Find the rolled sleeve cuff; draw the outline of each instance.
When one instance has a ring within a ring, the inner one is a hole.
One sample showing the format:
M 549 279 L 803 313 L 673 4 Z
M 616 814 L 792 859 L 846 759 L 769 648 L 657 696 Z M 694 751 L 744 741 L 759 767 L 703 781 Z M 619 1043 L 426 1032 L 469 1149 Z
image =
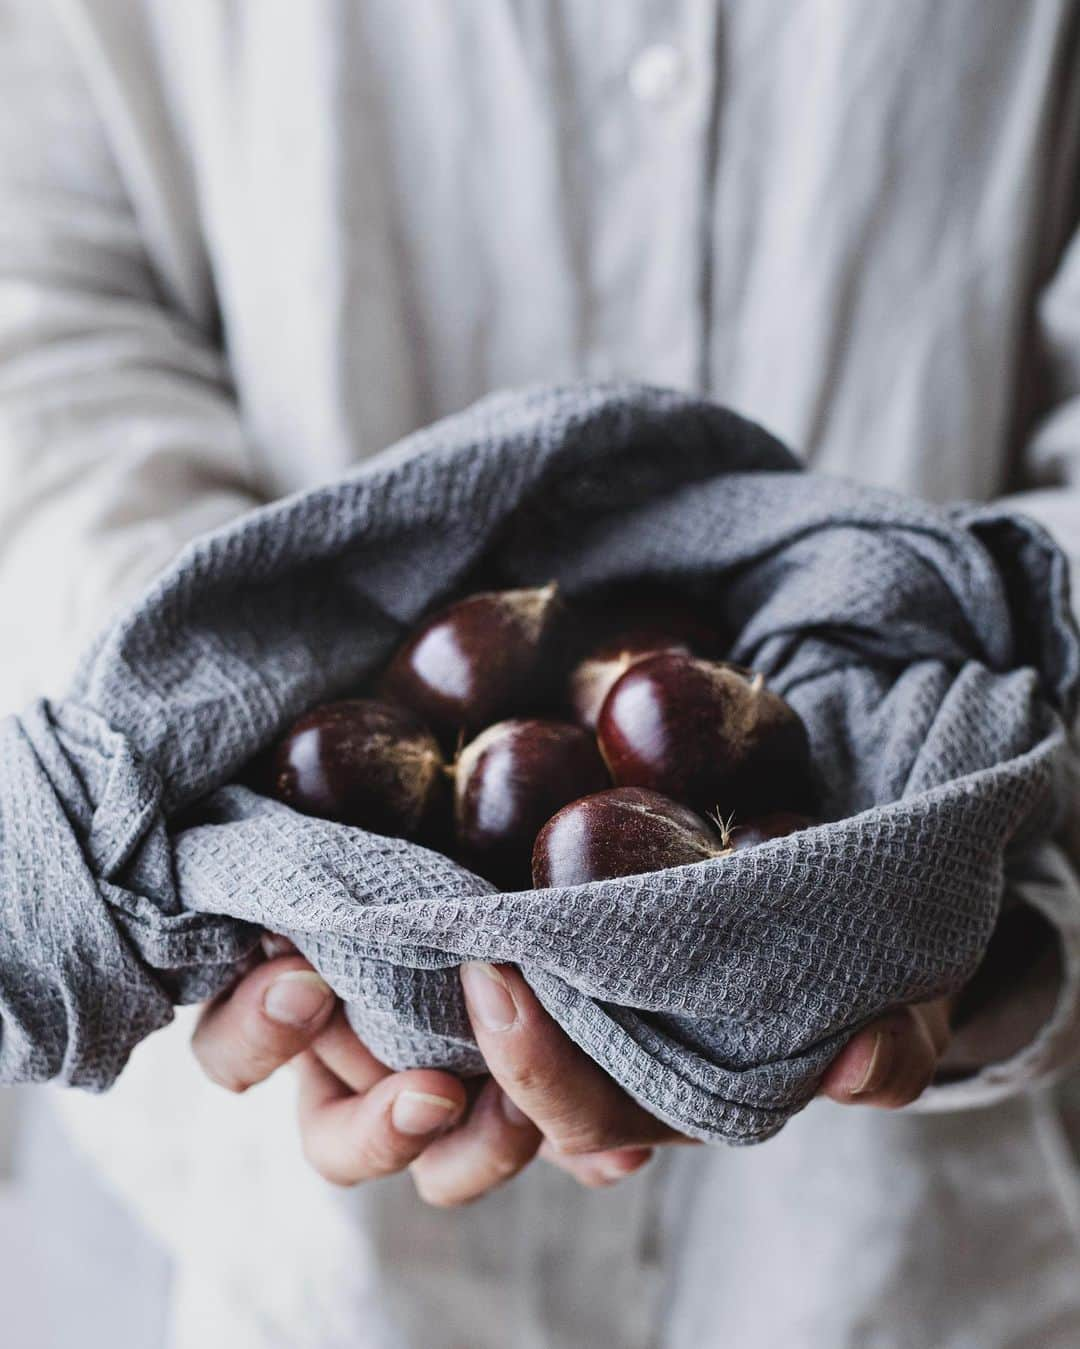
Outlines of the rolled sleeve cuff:
M 1009 876 L 1010 901 L 1030 905 L 1052 928 L 1058 942 L 1057 998 L 1044 986 L 1038 996 L 1018 994 L 1003 1008 L 992 1009 L 997 1025 L 1011 1021 L 1014 1033 L 1026 1023 L 1032 1024 L 1032 1036 L 1022 1048 L 998 1060 L 991 1061 L 959 1079 L 935 1082 L 911 1108 L 924 1113 L 979 1108 L 1055 1081 L 1080 1062 L 1080 877 L 1062 847 L 1049 842 L 1032 851 Z M 969 1028 L 969 1039 L 979 1039 L 978 1016 Z M 1040 1014 L 1047 1000 L 1051 1003 L 1049 1015 Z

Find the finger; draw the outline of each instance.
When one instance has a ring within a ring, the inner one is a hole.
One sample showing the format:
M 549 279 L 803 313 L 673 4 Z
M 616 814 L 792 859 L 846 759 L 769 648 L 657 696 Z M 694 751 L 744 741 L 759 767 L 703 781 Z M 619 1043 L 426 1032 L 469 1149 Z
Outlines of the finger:
M 567 1173 L 579 1183 L 589 1188 L 603 1188 L 612 1186 L 640 1170 L 649 1162 L 654 1154 L 652 1148 L 639 1147 L 610 1150 L 602 1153 L 572 1156 L 561 1153 L 546 1143 L 540 1149 L 541 1158 Z
M 944 997 L 934 1001 L 914 1006 L 912 1010 L 922 1019 L 931 1038 L 938 1057 L 944 1054 L 952 1037 L 951 1017 L 954 998 Z
M 509 1097 L 559 1151 L 576 1155 L 673 1139 L 678 1135 L 631 1100 L 613 1080 L 567 1037 L 542 1007 L 518 971 L 512 967 L 475 963 L 462 966 L 461 976 L 473 1030 L 487 1067 Z
M 347 1020 L 344 1007 L 339 1004 L 329 1022 L 314 1040 L 311 1046 L 312 1052 L 335 1076 L 355 1093 L 365 1093 L 377 1082 L 390 1075 L 391 1071 L 369 1051 L 352 1029 Z
M 309 1046 L 331 1017 L 335 1002 L 333 991 L 301 957 L 294 956 L 263 963 L 244 978 L 228 995 L 211 1004 L 204 1012 L 194 1032 L 192 1046 L 197 1060 L 208 1078 L 231 1091 L 240 1092 L 261 1081 Z
M 932 1080 L 939 1057 L 934 1035 L 925 1016 L 916 1008 L 906 1007 L 874 1023 L 854 1037 L 827 1070 L 820 1089 L 821 1093 L 840 1104 L 855 1104 L 894 1109 L 910 1104 L 919 1097 Z
M 265 959 L 275 959 L 285 955 L 296 954 L 298 949 L 290 939 L 279 934 L 268 932 L 264 932 L 259 940 Z
M 535 1156 L 541 1141 L 540 1131 L 516 1108 L 494 1080 L 489 1080 L 479 1094 L 467 1119 L 462 1125 L 431 1144 L 411 1166 L 411 1174 L 419 1194 L 427 1203 L 440 1207 L 456 1206 L 475 1200 L 520 1172 Z
M 323 1178 L 336 1185 L 352 1185 L 403 1171 L 438 1135 L 455 1124 L 464 1114 L 466 1099 L 464 1085 L 448 1073 L 425 1069 L 389 1074 L 363 1095 L 356 1095 L 311 1052 L 307 1052 L 296 1061 L 300 1080 L 299 1117 L 305 1158 Z

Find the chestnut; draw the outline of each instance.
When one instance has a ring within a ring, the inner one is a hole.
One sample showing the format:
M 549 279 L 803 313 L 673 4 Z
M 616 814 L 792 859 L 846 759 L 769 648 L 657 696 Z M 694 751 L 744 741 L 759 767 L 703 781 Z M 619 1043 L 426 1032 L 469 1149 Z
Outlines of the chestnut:
M 414 839 L 420 837 L 436 816 L 445 791 L 445 762 L 435 738 L 418 717 L 409 710 L 368 699 L 351 699 L 318 706 L 299 719 L 279 743 L 273 757 L 272 795 L 301 812 L 384 834 Z
M 781 811 L 759 816 L 742 823 L 727 821 L 721 828 L 721 838 L 726 847 L 732 851 L 737 851 L 751 847 L 813 827 L 818 822 L 797 812 Z
M 591 629 L 591 636 L 579 640 L 580 655 L 569 677 L 568 702 L 577 721 L 594 729 L 598 713 L 611 686 L 633 663 L 649 655 L 672 651 L 708 657 L 719 655 L 724 643 L 717 629 L 702 621 L 698 613 L 682 600 L 647 586 L 638 600 L 620 592 L 602 602 L 583 603 L 578 612 L 578 630 Z
M 702 812 L 751 816 L 764 811 L 806 807 L 812 784 L 808 738 L 802 720 L 785 700 L 766 687 L 763 676 L 735 666 L 671 652 L 650 656 L 635 663 L 613 684 L 598 715 L 597 732 L 600 749 L 617 786 L 639 786 L 663 793 Z
M 485 592 L 464 598 L 426 619 L 392 658 L 381 680 L 379 695 L 414 710 L 448 746 L 461 734 L 474 734 L 491 723 L 519 711 L 534 710 L 545 703 L 554 675 L 562 606 L 554 582 L 540 588 Z
M 504 889 L 528 888 L 533 844 L 540 827 L 563 805 L 584 794 L 602 790 L 610 781 L 592 734 L 575 725 L 539 719 L 514 719 L 489 727 L 462 750 L 455 764 L 455 831 L 461 859 Z
M 532 858 L 533 884 L 538 888 L 579 885 L 594 881 L 697 863 L 725 854 L 725 847 L 709 823 L 694 811 L 656 792 L 634 787 L 622 787 L 599 792 L 567 804 L 544 825 L 536 838 Z
M 576 664 L 570 675 L 568 694 L 570 705 L 577 720 L 584 726 L 595 729 L 600 709 L 612 685 L 634 664 L 648 656 L 666 652 L 693 654 L 692 647 L 678 638 L 654 629 L 642 628 L 598 645 Z

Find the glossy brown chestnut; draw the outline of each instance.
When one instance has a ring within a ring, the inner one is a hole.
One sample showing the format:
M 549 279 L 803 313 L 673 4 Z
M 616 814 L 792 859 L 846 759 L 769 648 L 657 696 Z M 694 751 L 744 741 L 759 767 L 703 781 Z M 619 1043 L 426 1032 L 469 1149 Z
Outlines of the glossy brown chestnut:
M 694 650 L 686 640 L 658 629 L 640 628 L 599 644 L 576 664 L 569 678 L 568 699 L 575 717 L 581 725 L 595 729 L 600 709 L 613 684 L 634 664 L 648 656 L 666 652 L 694 654 Z
M 635 662 L 613 685 L 601 709 L 597 725 L 598 742 L 613 779 L 618 785 L 639 786 L 663 793 L 702 812 L 749 817 L 764 811 L 804 807 L 809 800 L 812 785 L 808 739 L 801 719 L 785 700 L 765 687 L 763 676 L 733 666 L 668 652 Z
M 279 743 L 274 757 L 273 794 L 280 800 L 304 813 L 394 836 L 418 839 L 436 814 L 445 790 L 444 761 L 439 746 L 426 726 L 411 711 L 372 700 L 354 699 L 318 706 L 297 721 Z
M 628 594 L 625 587 L 582 603 L 577 612 L 578 649 L 580 654 L 568 680 L 568 701 L 576 721 L 595 729 L 598 713 L 611 686 L 633 663 L 649 655 L 673 651 L 705 657 L 719 656 L 725 646 L 718 630 L 702 620 L 699 613 L 682 599 L 654 586 L 645 585 Z
M 722 840 L 728 849 L 736 851 L 751 847 L 813 827 L 818 822 L 800 813 L 784 811 L 759 816 L 742 823 L 737 821 L 726 823 L 721 829 Z
M 427 619 L 392 658 L 379 686 L 380 695 L 415 711 L 450 746 L 460 734 L 474 734 L 491 723 L 517 712 L 531 711 L 543 707 L 557 673 L 561 604 L 554 582 L 542 588 L 484 592 L 463 599 Z
M 536 837 L 532 861 L 533 884 L 538 888 L 577 885 L 599 880 L 697 863 L 725 854 L 717 833 L 699 814 L 659 793 L 632 787 L 623 787 L 600 792 L 569 803 L 547 822 Z
M 470 866 L 503 888 L 527 888 L 530 883 L 530 861 L 537 832 L 563 805 L 584 794 L 599 791 L 610 783 L 593 734 L 567 723 L 535 719 L 506 720 L 486 729 L 463 749 L 455 765 L 455 827 L 460 857 Z

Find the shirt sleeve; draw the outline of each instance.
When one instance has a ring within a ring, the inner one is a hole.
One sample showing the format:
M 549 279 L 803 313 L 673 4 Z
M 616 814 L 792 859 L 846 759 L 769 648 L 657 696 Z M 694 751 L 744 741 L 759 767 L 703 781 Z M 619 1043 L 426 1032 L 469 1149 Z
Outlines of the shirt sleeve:
M 80 652 L 117 606 L 135 594 L 192 537 L 257 504 L 252 462 L 224 358 L 207 324 L 176 299 L 176 268 L 148 243 L 146 214 L 135 207 L 120 166 L 124 151 L 95 106 L 92 75 L 95 52 L 79 50 L 78 35 L 64 30 L 45 0 L 0 0 L 0 87 L 5 95 L 0 124 L 0 652 L 0 714 L 34 696 L 61 691 Z
M 955 1042 L 944 1062 L 941 1080 L 927 1092 L 915 1108 L 937 1110 L 989 1104 L 1008 1095 L 1055 1080 L 1080 1063 L 1080 726 L 1073 726 L 1070 758 L 1062 782 L 1064 819 L 1058 840 L 1009 865 L 1003 919 L 980 977 L 984 987 L 965 1019 L 963 1003 Z M 1006 502 L 1044 526 L 1069 557 L 1074 611 L 1080 621 L 1080 231 L 1076 233 L 1036 307 L 1031 372 L 1038 415 L 1020 456 L 1020 488 Z

